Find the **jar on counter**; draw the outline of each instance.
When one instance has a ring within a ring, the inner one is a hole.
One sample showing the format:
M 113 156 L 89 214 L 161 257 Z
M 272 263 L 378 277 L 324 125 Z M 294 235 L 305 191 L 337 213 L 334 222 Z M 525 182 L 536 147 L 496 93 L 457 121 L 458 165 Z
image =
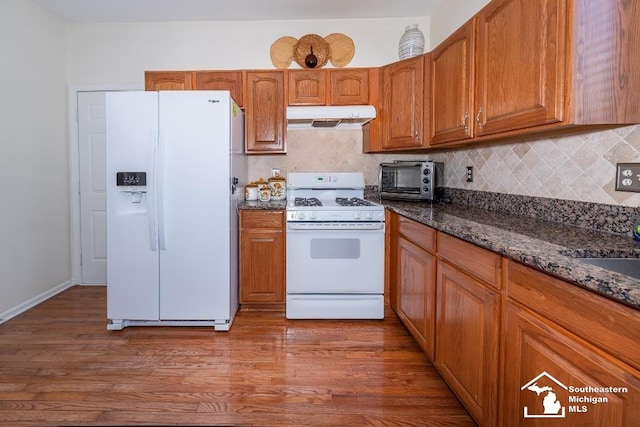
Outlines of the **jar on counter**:
M 262 187 L 259 191 L 259 200 L 263 202 L 267 202 L 271 200 L 271 192 L 269 188 L 267 187 L 263 188 Z
M 268 182 L 264 180 L 265 179 L 261 177 L 259 180 L 255 181 L 256 186 L 257 184 L 258 190 L 259 191 L 260 191 L 264 189 L 269 189 Z
M 247 184 L 245 187 L 245 200 L 250 201 L 254 201 L 258 200 L 259 196 L 259 194 L 258 185 L 252 182 L 252 183 Z
M 270 190 L 271 196 L 271 200 L 286 200 L 286 178 L 279 176 L 275 176 L 268 179 L 268 185 Z

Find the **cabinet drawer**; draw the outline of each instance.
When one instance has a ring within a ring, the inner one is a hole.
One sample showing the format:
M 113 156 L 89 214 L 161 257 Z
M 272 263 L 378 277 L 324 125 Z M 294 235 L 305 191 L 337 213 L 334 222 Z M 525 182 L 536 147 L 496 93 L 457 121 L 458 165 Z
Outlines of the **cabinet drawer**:
M 502 288 L 501 283 L 501 256 L 495 253 L 480 247 L 444 233 L 438 231 L 438 254 L 439 258 L 446 260 L 453 264 L 460 269 L 490 285 L 499 291 Z
M 262 211 L 241 211 L 240 216 L 240 228 L 284 228 L 284 211 L 276 210 L 272 211 L 268 210 Z
M 401 216 L 398 216 L 398 232 L 410 241 L 428 251 L 435 252 L 435 245 L 436 231 L 430 227 L 426 226 L 415 221 Z
M 509 260 L 507 270 L 507 294 L 510 299 L 517 301 L 585 340 L 627 363 L 636 369 L 640 369 L 640 311 L 622 305 L 566 282 L 513 261 Z

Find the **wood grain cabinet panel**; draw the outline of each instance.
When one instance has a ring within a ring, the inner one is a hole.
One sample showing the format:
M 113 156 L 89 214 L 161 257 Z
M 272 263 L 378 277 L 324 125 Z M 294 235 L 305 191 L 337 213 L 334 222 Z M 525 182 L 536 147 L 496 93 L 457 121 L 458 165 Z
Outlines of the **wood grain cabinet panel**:
M 287 72 L 288 76 L 288 105 L 325 105 L 327 101 L 326 90 L 327 92 L 327 79 L 325 70 L 292 70 Z
M 560 122 L 564 119 L 565 68 L 566 10 L 566 0 L 494 0 L 477 15 L 477 34 L 476 107 L 473 115 L 476 119 L 476 135 L 480 136 Z
M 435 347 L 435 271 L 436 261 L 435 256 L 401 236 L 397 239 L 397 303 L 396 312 L 428 357 L 433 360 Z
M 473 93 L 475 20 L 472 19 L 450 36 L 436 48 L 432 51 L 430 64 L 431 76 L 430 84 L 431 110 L 431 128 L 430 144 L 435 145 L 447 142 L 467 140 L 473 138 L 474 121 L 474 100 Z
M 507 304 L 506 313 L 505 340 L 508 344 L 505 348 L 504 371 L 502 393 L 502 426 L 547 426 L 559 421 L 562 426 L 635 426 L 640 418 L 640 375 L 637 371 L 615 359 L 546 319 L 514 304 Z M 593 389 L 605 389 L 609 387 L 626 388 L 625 392 L 571 391 L 570 387 L 585 390 L 589 387 Z M 546 415 L 557 415 L 563 419 L 545 418 L 545 401 L 552 409 Z M 593 404 L 590 399 L 606 399 L 606 402 Z M 530 386 L 536 386 L 541 392 L 531 391 Z
M 258 211 L 242 210 L 240 214 L 240 233 L 239 246 L 240 262 L 239 273 L 240 303 L 245 306 L 260 305 L 277 305 L 284 308 L 285 298 L 285 244 L 284 211 Z
M 365 105 L 369 104 L 369 69 L 338 69 L 329 71 L 330 81 L 330 96 L 329 105 Z
M 245 108 L 246 142 L 246 154 L 271 153 L 286 153 L 285 132 L 286 128 L 285 119 L 284 75 L 282 71 L 263 72 L 259 71 L 248 71 L 246 78 Z
M 494 291 L 478 280 L 460 271 L 446 262 L 439 260 L 437 264 L 437 307 L 436 330 L 436 366 L 445 380 L 479 424 L 485 426 L 497 426 L 499 380 L 499 343 L 501 295 Z
M 232 97 L 239 107 L 243 107 L 243 98 L 242 71 L 195 71 L 195 90 L 226 90 L 230 91 Z
M 172 90 L 189 90 L 193 89 L 193 73 L 190 71 L 147 71 L 145 74 L 145 90 L 149 91 Z
M 382 149 L 396 149 L 419 148 L 424 146 L 423 130 L 424 96 L 424 56 L 419 56 L 404 60 L 383 67 L 382 73 L 383 77 L 383 105 L 384 115 Z

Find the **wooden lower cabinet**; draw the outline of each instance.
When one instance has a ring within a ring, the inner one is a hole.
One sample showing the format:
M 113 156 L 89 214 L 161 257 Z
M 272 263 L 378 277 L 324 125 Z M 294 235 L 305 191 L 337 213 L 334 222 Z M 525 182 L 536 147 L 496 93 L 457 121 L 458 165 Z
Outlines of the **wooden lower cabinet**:
M 636 426 L 640 417 L 640 311 L 610 300 L 601 296 L 395 213 L 389 211 L 387 220 L 392 232 L 388 237 L 391 305 L 398 316 L 448 384 L 480 426 L 595 426 L 618 427 Z
M 446 262 L 439 260 L 437 264 L 437 308 L 436 331 L 436 353 L 435 364 L 442 376 L 477 422 L 483 426 L 497 426 L 499 371 L 499 343 L 501 295 L 488 287 L 477 279 L 463 272 Z
M 520 264 L 509 261 L 507 272 L 507 301 L 504 328 L 504 348 L 501 420 L 504 426 L 547 426 L 551 425 L 624 427 L 638 425 L 640 417 L 640 311 L 619 304 Z M 548 418 L 550 414 L 561 418 Z M 617 391 L 604 389 L 616 387 Z
M 393 308 L 424 352 L 433 360 L 435 345 L 434 339 L 435 331 L 435 256 L 414 243 L 400 236 L 397 241 L 397 306 Z
M 284 309 L 285 297 L 285 211 L 262 211 L 242 210 L 240 214 L 239 250 L 240 258 L 239 286 L 240 292 L 240 304 L 244 306 L 251 306 L 268 305 Z

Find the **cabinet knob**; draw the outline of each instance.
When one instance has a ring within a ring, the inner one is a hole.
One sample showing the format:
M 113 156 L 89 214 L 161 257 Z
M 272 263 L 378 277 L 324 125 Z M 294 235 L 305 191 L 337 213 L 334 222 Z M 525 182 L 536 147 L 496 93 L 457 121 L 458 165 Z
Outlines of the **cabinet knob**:
M 461 124 L 464 128 L 465 135 L 469 133 L 468 123 L 469 113 L 467 112 L 466 111 L 463 120 L 462 118 Z

